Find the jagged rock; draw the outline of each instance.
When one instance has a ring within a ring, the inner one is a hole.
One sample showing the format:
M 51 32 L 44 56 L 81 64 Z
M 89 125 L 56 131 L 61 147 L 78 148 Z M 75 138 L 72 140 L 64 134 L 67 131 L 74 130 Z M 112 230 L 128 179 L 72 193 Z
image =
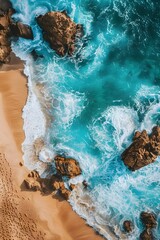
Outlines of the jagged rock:
M 20 22 L 12 22 L 10 26 L 11 31 L 11 35 L 17 37 L 21 37 L 26 39 L 30 39 L 33 40 L 33 33 L 31 27 L 27 25 Z
M 125 165 L 128 166 L 129 169 L 133 171 L 137 170 L 151 163 L 153 163 L 160 154 L 160 127 L 157 126 L 152 129 L 152 132 L 149 136 L 145 130 L 141 132 L 136 132 L 133 138 L 133 143 L 123 152 L 121 156 Z
M 155 228 L 157 225 L 156 218 L 153 213 L 143 212 L 142 211 L 140 218 L 141 216 L 141 219 L 146 228 Z
M 42 190 L 41 185 L 38 181 L 33 178 L 28 178 L 24 180 L 24 183 L 27 189 L 33 191 L 41 191 Z
M 60 192 L 63 197 L 67 200 L 68 200 L 71 193 L 71 191 L 69 191 L 69 190 L 65 188 L 66 189 L 62 189 Z
M 53 190 L 60 190 L 65 189 L 64 183 L 61 177 L 57 175 L 53 175 L 51 179 L 52 183 Z
M 129 233 L 132 232 L 133 228 L 133 225 L 131 221 L 128 220 L 124 221 L 123 226 L 123 227 L 125 231 L 125 232 Z
M 81 174 L 81 170 L 79 164 L 75 159 L 62 157 L 58 156 L 56 157 L 55 158 L 55 162 L 56 168 L 58 173 L 63 176 L 67 176 L 71 178 L 77 176 Z
M 71 55 L 74 53 L 75 47 L 76 37 L 81 37 L 82 35 L 83 30 L 82 25 L 74 23 L 71 19 L 67 14 L 66 11 L 62 11 L 64 12 L 49 12 L 42 16 L 37 17 L 37 22 L 42 29 L 43 31 L 43 38 L 49 43 L 51 48 L 55 50 L 58 55 L 63 56 L 67 54 Z
M 151 229 L 145 229 L 140 235 L 140 240 L 154 240 L 154 239 Z
M 33 35 L 32 31 L 30 27 L 22 23 L 18 22 L 19 23 L 14 23 L 11 17 L 14 12 L 14 10 L 12 9 L 7 9 L 6 11 L 2 9 L 1 8 L 0 15 L 0 64 L 7 63 L 10 61 L 11 46 L 11 42 L 10 39 L 12 36 L 21 37 L 29 39 L 33 39 Z M 10 6 L 9 4 L 8 6 Z

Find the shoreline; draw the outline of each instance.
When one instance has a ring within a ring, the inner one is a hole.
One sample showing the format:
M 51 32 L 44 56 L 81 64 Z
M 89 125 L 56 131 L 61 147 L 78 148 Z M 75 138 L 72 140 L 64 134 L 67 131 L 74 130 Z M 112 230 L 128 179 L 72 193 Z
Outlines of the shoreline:
M 86 225 L 85 221 L 78 216 L 72 209 L 68 202 L 53 198 L 52 196 L 43 196 L 37 192 L 24 191 L 24 190 L 21 184 L 28 173 L 28 170 L 24 167 L 20 167 L 19 163 L 22 159 L 21 144 L 24 139 L 24 133 L 22 130 L 23 123 L 21 113 L 23 107 L 27 99 L 27 80 L 21 70 L 12 70 L 12 68 L 8 71 L 0 71 L 0 86 L 1 120 L 1 134 L 2 136 L 0 142 L 1 161 L 7 180 L 2 176 L 5 188 L 9 188 L 9 183 L 13 182 L 11 191 L 9 189 L 9 198 L 7 194 L 3 194 L 1 205 L 5 213 L 8 217 L 7 221 L 3 222 L 3 226 L 0 232 L 2 235 L 2 240 L 6 234 L 3 229 L 9 229 L 8 234 L 11 228 L 11 236 L 15 239 L 27 239 L 27 235 L 35 239 L 55 239 L 70 240 L 74 239 L 79 240 L 90 240 L 88 239 L 97 240 L 103 239 L 102 237 L 96 234 L 92 228 Z M 8 205 L 3 207 L 2 202 L 8 201 L 6 198 L 9 199 Z M 17 230 L 19 235 L 16 236 L 14 230 Z M 17 225 L 20 221 L 22 223 L 20 227 Z M 12 205 L 12 209 L 8 207 Z M 20 219 L 17 222 L 16 219 Z M 22 228 L 26 229 L 22 231 Z M 30 229 L 30 233 L 27 229 Z M 1 175 L 3 175 L 1 170 Z M 53 212 L 53 214 L 49 213 Z

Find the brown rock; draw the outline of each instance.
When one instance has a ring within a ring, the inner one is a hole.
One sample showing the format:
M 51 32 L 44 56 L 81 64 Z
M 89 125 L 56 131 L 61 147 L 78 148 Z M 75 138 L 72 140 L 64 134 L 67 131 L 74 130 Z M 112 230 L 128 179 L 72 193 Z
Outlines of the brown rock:
M 49 43 L 51 48 L 55 50 L 58 55 L 63 56 L 67 54 L 71 55 L 74 53 L 75 47 L 76 37 L 81 37 L 83 31 L 82 29 L 82 25 L 74 23 L 71 19 L 67 14 L 66 11 L 62 11 L 64 12 L 49 12 L 47 13 L 43 16 L 39 16 L 37 19 L 38 25 L 42 28 L 43 32 L 43 38 Z
M 7 9 L 6 11 L 2 9 L 1 8 L 0 15 L 0 64 L 7 63 L 10 61 L 11 46 L 11 42 L 10 39 L 12 36 L 21 37 L 29 39 L 33 39 L 33 35 L 32 31 L 30 27 L 24 24 L 20 23 L 14 23 L 12 19 L 11 18 L 12 13 L 13 15 L 14 10 L 12 9 Z M 9 3 L 8 7 L 11 6 Z
M 160 153 L 160 127 L 157 126 L 152 129 L 152 132 L 149 136 L 145 130 L 140 133 L 141 132 L 136 132 L 133 138 L 133 143 L 123 152 L 121 156 L 125 165 L 128 166 L 129 169 L 133 171 L 137 170 L 155 161 L 158 155 L 159 157 Z
M 128 220 L 124 221 L 123 226 L 123 227 L 125 231 L 125 232 L 129 233 L 132 232 L 133 228 L 133 225 L 131 221 Z
M 24 180 L 24 183 L 27 189 L 33 191 L 41 191 L 41 184 L 39 182 L 32 178 L 28 178 Z
M 81 170 L 79 164 L 75 159 L 62 157 L 58 156 L 56 157 L 55 158 L 55 163 L 57 171 L 60 175 L 64 176 L 68 176 L 70 178 L 77 176 L 81 174 Z
M 69 190 L 65 188 L 66 189 L 64 189 L 60 191 L 62 196 L 67 200 L 68 200 L 71 193 L 71 191 L 69 191 Z
M 140 235 L 140 240 L 154 240 L 154 239 L 151 229 L 145 229 Z
M 57 175 L 53 175 L 51 179 L 53 190 L 58 190 L 61 189 L 59 190 L 65 189 L 64 183 L 61 177 Z
M 28 175 L 28 177 L 29 177 L 33 178 L 37 180 L 39 177 L 40 179 L 39 173 L 35 170 L 31 171 Z
M 20 161 L 19 164 L 22 168 L 23 164 L 22 161 L 21 163 Z
M 141 219 L 146 228 L 155 228 L 157 225 L 156 219 L 153 213 L 143 212 L 142 211 L 140 218 L 141 216 Z
M 31 27 L 27 25 L 20 22 L 12 22 L 10 26 L 11 31 L 11 35 L 17 37 L 21 37 L 26 39 L 30 39 L 33 40 L 33 33 Z
M 70 184 L 69 189 L 70 187 L 71 192 L 74 188 L 75 190 L 76 185 L 74 184 Z

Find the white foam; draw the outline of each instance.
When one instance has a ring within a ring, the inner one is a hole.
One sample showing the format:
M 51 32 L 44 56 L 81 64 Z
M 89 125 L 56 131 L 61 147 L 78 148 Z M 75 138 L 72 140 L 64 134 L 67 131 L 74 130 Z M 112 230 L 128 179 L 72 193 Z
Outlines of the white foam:
M 51 157 L 51 152 L 47 148 L 43 148 L 42 152 L 40 154 L 40 159 L 38 154 L 36 154 L 36 150 L 34 144 L 37 139 L 45 139 L 46 137 L 46 119 L 41 107 L 38 97 L 36 95 L 34 87 L 31 79 L 32 77 L 32 64 L 31 60 L 28 59 L 27 66 L 26 64 L 24 72 L 28 78 L 28 97 L 27 102 L 23 110 L 23 112 L 22 116 L 24 121 L 24 125 L 23 127 L 25 134 L 25 139 L 22 145 L 22 149 L 24 154 L 23 157 L 25 166 L 29 169 L 32 170 L 36 169 L 41 174 L 44 172 L 47 167 L 48 157 Z M 43 160 L 44 161 L 39 161 L 39 160 Z

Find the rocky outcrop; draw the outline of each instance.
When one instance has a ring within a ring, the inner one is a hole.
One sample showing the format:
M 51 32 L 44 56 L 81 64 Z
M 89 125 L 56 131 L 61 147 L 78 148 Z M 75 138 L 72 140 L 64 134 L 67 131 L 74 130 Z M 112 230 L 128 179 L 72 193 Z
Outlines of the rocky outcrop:
M 124 231 L 128 233 L 132 232 L 133 228 L 133 225 L 131 221 L 127 220 L 125 222 L 124 220 L 123 227 Z
M 7 63 L 10 61 L 11 45 L 11 37 L 22 37 L 28 39 L 33 39 L 33 35 L 32 31 L 30 27 L 24 24 L 19 22 L 15 23 L 11 18 L 12 15 L 14 11 L 12 10 L 14 9 L 9 9 L 5 11 L 2 8 L 0 11 L 0 64 Z
M 17 37 L 21 37 L 26 39 L 30 39 L 33 40 L 33 33 L 31 27 L 27 25 L 20 22 L 12 22 L 10 26 L 11 34 L 11 36 Z
M 10 27 L 10 17 L 8 13 L 7 14 L 1 10 L 0 19 L 0 64 L 7 63 L 9 62 L 9 56 L 11 52 L 10 41 L 9 39 L 10 35 L 10 30 L 9 25 Z
M 153 240 L 154 238 L 152 231 L 152 229 L 156 227 L 157 225 L 156 218 L 154 214 L 153 213 L 143 212 L 142 212 L 140 217 L 142 222 L 143 222 L 144 226 L 145 226 L 145 230 L 140 234 L 140 240 Z
M 149 136 L 145 130 L 141 132 L 136 132 L 133 138 L 133 143 L 123 152 L 121 156 L 125 165 L 128 166 L 129 169 L 133 171 L 137 170 L 149 164 L 153 163 L 160 154 L 160 127 L 157 126 L 152 129 L 152 132 Z
M 28 175 L 28 176 L 24 181 L 25 186 L 28 190 L 33 191 L 39 191 L 43 193 L 44 194 L 49 194 L 53 192 L 54 191 L 59 192 L 61 196 L 65 198 L 67 200 L 69 197 L 71 193 L 71 191 L 66 188 L 64 184 L 63 180 L 61 176 L 56 174 L 57 175 L 53 175 L 50 179 L 44 178 L 40 178 L 40 177 L 37 171 L 31 171 Z
M 61 156 L 57 156 L 56 158 L 55 156 L 55 163 L 57 171 L 57 173 L 58 173 L 63 176 L 66 176 L 70 178 L 77 176 L 81 174 L 81 170 L 79 164 L 75 159 L 62 157 Z
M 37 19 L 37 22 L 42 29 L 43 31 L 43 38 L 49 43 L 51 48 L 56 51 L 58 55 L 62 56 L 67 55 L 65 54 L 71 55 L 74 53 L 75 49 L 76 37 L 81 37 L 83 32 L 83 30 L 82 25 L 74 23 L 71 19 L 67 14 L 66 11 L 62 11 L 64 12 L 49 12 L 42 16 L 41 14 Z

